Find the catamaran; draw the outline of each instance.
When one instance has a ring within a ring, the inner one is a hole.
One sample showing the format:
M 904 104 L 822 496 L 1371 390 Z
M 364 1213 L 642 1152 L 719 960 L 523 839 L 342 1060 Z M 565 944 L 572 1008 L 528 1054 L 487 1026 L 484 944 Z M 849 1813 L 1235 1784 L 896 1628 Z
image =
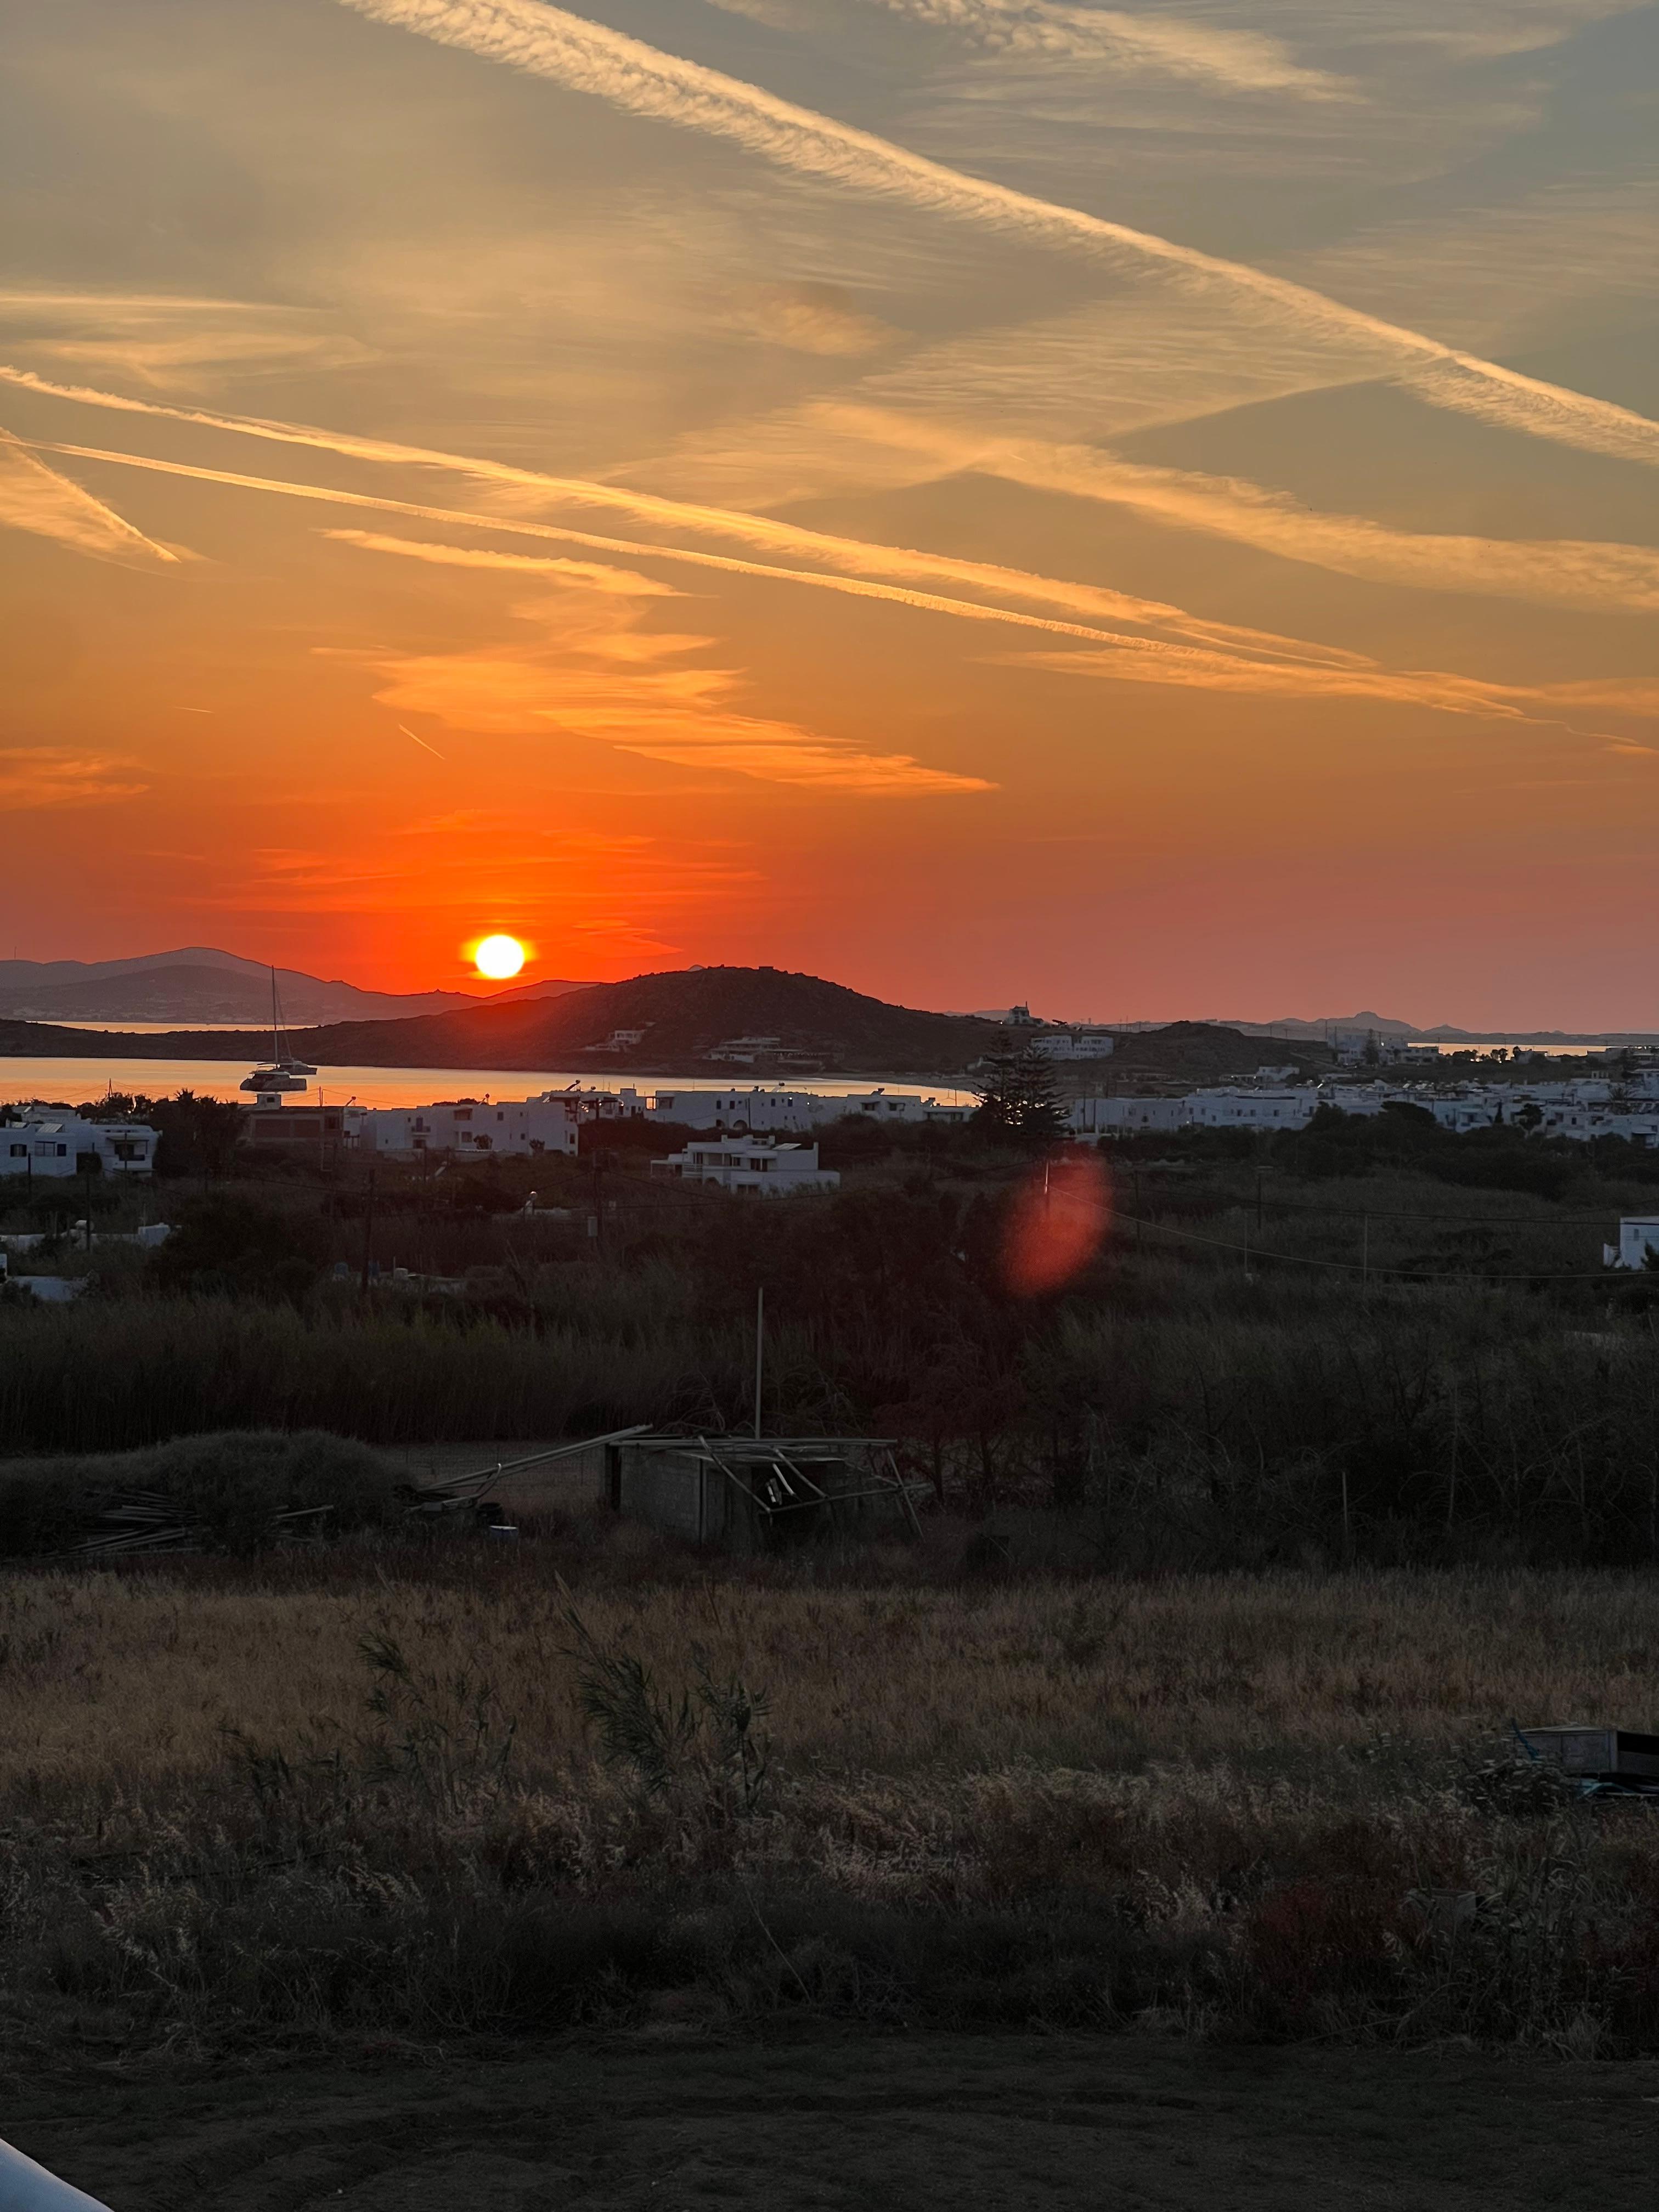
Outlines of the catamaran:
M 254 1070 L 240 1085 L 240 1091 L 272 1097 L 308 1091 L 308 1079 L 318 1073 L 317 1067 L 296 1059 L 289 1049 L 283 1026 L 276 975 L 273 965 L 270 970 L 272 1043 L 271 1065 Z

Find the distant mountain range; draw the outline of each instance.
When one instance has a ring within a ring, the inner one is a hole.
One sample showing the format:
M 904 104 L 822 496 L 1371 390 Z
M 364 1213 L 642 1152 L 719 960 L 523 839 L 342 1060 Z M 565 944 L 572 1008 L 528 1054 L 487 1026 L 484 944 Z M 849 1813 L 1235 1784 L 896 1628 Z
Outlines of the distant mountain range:
M 1382 1036 L 1449 1044 L 1470 1043 L 1492 1039 L 1537 1046 L 1607 1043 L 1646 1043 L 1656 1041 L 1655 1033 L 1630 1031 L 1565 1032 L 1559 1030 L 1517 1031 L 1495 1025 L 1473 1030 L 1449 1024 L 1419 1025 L 1363 1011 L 1350 1016 L 1310 1020 L 1291 1017 L 1268 1024 L 1235 1021 L 1230 1025 L 1246 1035 L 1324 1042 L 1340 1033 L 1374 1032 Z
M 1498 1041 L 1543 1047 L 1597 1044 L 1645 1044 L 1659 1042 L 1659 1032 L 1617 1031 L 1571 1032 L 1558 1030 L 1518 1031 L 1496 1025 L 1474 1030 L 1448 1024 L 1422 1025 L 1365 1011 L 1346 1016 L 1310 1018 L 1290 1017 L 1261 1024 L 1228 1017 L 1207 1017 L 1196 1023 L 1146 1021 L 1103 1024 L 1122 1036 L 1205 1027 L 1249 1037 L 1324 1044 L 1346 1033 L 1374 1033 L 1382 1037 L 1452 1044 Z M 982 1018 L 999 1021 L 1007 1009 L 978 1009 Z
M 943 1078 L 959 1075 L 983 1055 L 999 1033 L 996 1012 L 941 1013 L 897 1006 L 818 978 L 770 968 L 702 967 L 594 985 L 550 978 L 494 993 L 383 994 L 283 969 L 276 976 L 291 1046 L 317 1065 L 526 1070 L 591 1068 L 595 1075 L 696 1073 L 716 1080 L 808 1079 L 816 1073 Z M 258 963 L 213 949 L 196 947 L 108 963 L 0 961 L 0 1053 L 8 1056 L 196 1058 L 254 1062 L 270 1053 L 270 971 Z M 1368 1031 L 1458 1044 L 1480 1035 L 1446 1025 L 1428 1029 L 1364 1011 L 1333 1019 L 1120 1025 L 1119 1070 L 1248 1072 L 1270 1039 L 1282 1046 L 1278 1058 L 1313 1065 L 1334 1031 Z M 1602 1041 L 1542 1031 L 1513 1041 L 1544 1045 Z M 178 1025 L 145 1032 L 122 1030 L 127 1022 Z M 1633 1031 L 1607 1042 L 1652 1042 Z
M 714 967 L 642 975 L 618 983 L 564 988 L 555 996 L 515 994 L 458 1009 L 390 1020 L 354 1020 L 289 1029 L 293 1050 L 322 1067 L 355 1065 L 541 1070 L 592 1066 L 596 1074 L 636 1071 L 643 1076 L 694 1068 L 741 1082 L 834 1073 L 945 1076 L 957 1073 L 983 1054 L 998 1033 L 994 1022 L 895 1006 L 821 979 L 775 969 Z M 252 1062 L 269 1048 L 269 1029 L 124 1034 L 0 1019 L 0 1053 L 15 1055 L 187 1057 Z
M 212 948 L 192 947 L 104 963 L 0 961 L 0 1017 L 69 1023 L 156 1022 L 268 1024 L 270 1012 L 270 969 L 258 962 Z M 276 980 L 284 1019 L 290 1026 L 425 1015 L 527 998 L 542 1000 L 581 987 L 550 978 L 495 994 L 444 991 L 404 994 L 368 991 L 344 981 L 278 968 Z

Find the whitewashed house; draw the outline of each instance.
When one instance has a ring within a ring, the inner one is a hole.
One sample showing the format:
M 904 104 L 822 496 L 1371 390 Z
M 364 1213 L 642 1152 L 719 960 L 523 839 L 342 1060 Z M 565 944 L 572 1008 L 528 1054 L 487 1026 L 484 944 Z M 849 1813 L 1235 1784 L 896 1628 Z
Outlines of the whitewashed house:
M 1293 1087 L 1255 1089 L 1224 1087 L 1203 1090 L 1190 1094 L 1186 1101 L 1191 1123 L 1198 1127 L 1260 1129 L 1297 1128 L 1307 1126 L 1322 1102 L 1318 1086 L 1310 1085 Z
M 770 1138 L 726 1136 L 693 1142 L 678 1153 L 651 1164 L 652 1176 L 712 1185 L 734 1194 L 766 1199 L 834 1191 L 840 1187 L 839 1173 L 819 1169 L 817 1145 L 779 1144 Z
M 831 1095 L 775 1085 L 713 1090 L 680 1089 L 656 1092 L 646 1106 L 648 1119 L 696 1128 L 729 1129 L 738 1133 L 764 1133 L 805 1134 L 823 1125 L 855 1115 L 866 1115 L 886 1123 L 964 1122 L 974 1110 L 970 1106 L 941 1103 L 933 1096 L 875 1089 L 864 1094 Z
M 1144 1132 L 1170 1133 L 1188 1126 L 1191 1120 L 1190 1102 L 1187 1097 L 1088 1097 L 1074 1102 L 1069 1111 L 1069 1126 L 1075 1135 L 1135 1133 Z
M 575 1155 L 579 1146 L 580 1117 L 574 1099 L 568 1093 L 554 1092 L 524 1100 L 461 1100 L 413 1108 L 347 1109 L 348 1138 L 354 1136 L 357 1149 L 399 1158 L 416 1158 L 430 1153 L 457 1157 L 520 1157 L 547 1153 Z
M 0 1172 L 22 1178 L 72 1177 L 85 1171 L 107 1176 L 148 1176 L 152 1174 L 160 1133 L 143 1123 L 89 1121 L 72 1114 L 47 1112 L 0 1124 Z
M 1098 1024 L 1085 1024 L 1043 1030 L 1031 1039 L 1034 1048 L 1054 1060 L 1095 1060 L 1113 1056 L 1115 1047 L 1115 1036 L 1110 1030 Z
M 1650 1254 L 1659 1253 L 1659 1216 L 1624 1218 L 1620 1220 L 1618 1245 L 1603 1245 L 1603 1264 L 1605 1267 L 1640 1270 L 1644 1267 Z

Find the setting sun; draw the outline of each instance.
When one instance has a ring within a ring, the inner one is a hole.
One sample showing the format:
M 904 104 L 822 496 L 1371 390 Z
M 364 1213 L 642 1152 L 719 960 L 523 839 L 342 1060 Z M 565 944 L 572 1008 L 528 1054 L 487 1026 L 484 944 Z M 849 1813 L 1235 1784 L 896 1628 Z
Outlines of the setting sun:
M 507 934 L 493 934 L 482 939 L 475 949 L 473 956 L 476 967 L 480 975 L 491 980 L 507 980 L 518 975 L 525 964 L 526 949 L 519 940 Z

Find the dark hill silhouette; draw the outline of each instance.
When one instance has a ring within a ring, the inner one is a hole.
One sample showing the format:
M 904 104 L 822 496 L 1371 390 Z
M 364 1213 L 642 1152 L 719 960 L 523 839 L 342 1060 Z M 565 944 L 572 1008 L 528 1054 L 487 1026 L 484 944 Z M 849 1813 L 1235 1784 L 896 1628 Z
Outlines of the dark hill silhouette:
M 1305 1075 L 1328 1070 L 1334 1056 L 1329 1046 L 1304 1039 L 1285 1040 L 1247 1034 L 1224 1024 L 1184 1021 L 1119 1036 L 1115 1055 L 1109 1064 L 1115 1080 L 1121 1083 L 1139 1076 L 1167 1078 L 1176 1083 L 1214 1082 L 1251 1073 L 1261 1064 L 1294 1064 Z
M 343 1065 L 525 1069 L 592 1066 L 595 1074 L 702 1068 L 740 1080 L 814 1072 L 937 1076 L 959 1073 L 984 1053 L 998 1034 L 995 1024 L 981 1019 L 901 1008 L 816 977 L 766 968 L 708 968 L 641 975 L 621 982 L 575 988 L 556 998 L 486 1003 L 463 1010 L 393 1021 L 355 1021 L 289 1030 L 292 1048 L 322 1066 Z M 128 1036 L 0 1021 L 0 1053 L 106 1056 L 125 1049 L 137 1056 L 253 1060 L 269 1046 L 269 1031 L 166 1032 Z M 732 1041 L 751 1036 L 777 1040 L 750 1063 L 712 1057 Z M 614 1031 L 643 1030 L 635 1047 L 611 1046 Z

